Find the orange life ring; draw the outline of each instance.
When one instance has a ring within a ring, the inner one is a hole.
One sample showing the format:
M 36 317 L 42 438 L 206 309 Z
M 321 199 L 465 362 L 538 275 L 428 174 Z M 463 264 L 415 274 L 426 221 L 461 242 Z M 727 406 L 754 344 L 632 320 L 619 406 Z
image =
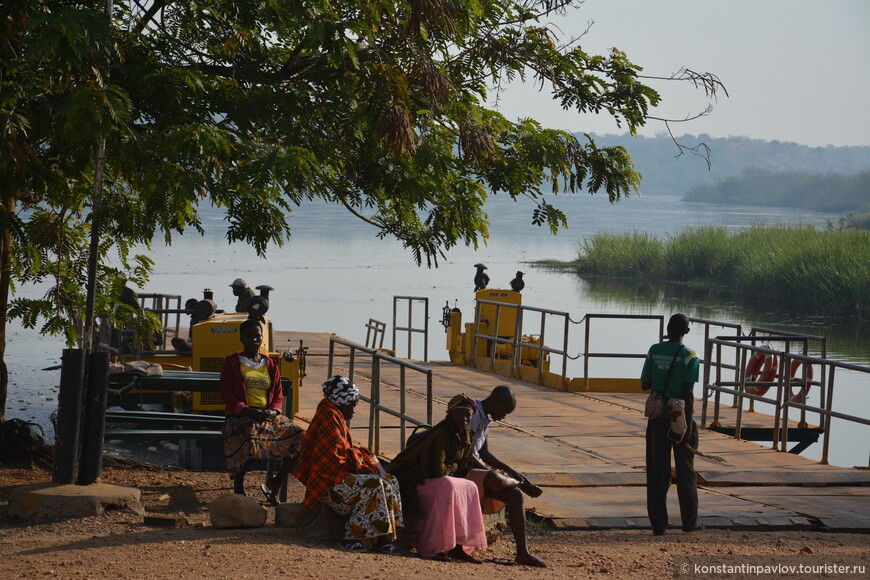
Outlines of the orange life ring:
M 771 382 L 775 380 L 777 375 L 778 359 L 776 355 L 765 354 L 759 351 L 754 352 L 747 365 L 745 375 L 746 380 L 752 381 Z M 746 387 L 746 392 L 753 395 L 762 396 L 769 390 L 770 385 L 754 385 Z
M 796 360 L 791 362 L 790 372 L 789 389 L 791 402 L 801 403 L 805 403 L 805 397 L 809 395 L 809 390 L 812 385 L 813 375 L 814 377 L 813 367 L 810 363 Z M 803 376 L 798 377 L 798 372 L 801 366 L 806 366 L 806 383 L 803 382 Z M 793 388 L 796 384 L 801 389 L 795 394 Z

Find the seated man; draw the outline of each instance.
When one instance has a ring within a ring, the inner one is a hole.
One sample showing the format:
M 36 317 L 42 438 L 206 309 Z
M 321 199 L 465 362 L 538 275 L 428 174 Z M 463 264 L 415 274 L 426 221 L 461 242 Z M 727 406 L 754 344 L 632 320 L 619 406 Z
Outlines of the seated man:
M 302 439 L 302 430 L 282 413 L 284 395 L 281 381 L 279 365 L 273 360 L 259 352 L 263 337 L 263 326 L 258 320 L 248 319 L 240 323 L 240 337 L 243 347 L 242 351 L 225 358 L 220 377 L 220 392 L 225 405 L 224 446 L 227 467 L 234 480 L 234 493 L 245 495 L 244 478 L 251 462 L 257 460 L 283 460 L 278 474 L 260 488 L 272 504 L 277 504 L 276 494 L 296 463 Z
M 539 567 L 546 567 L 545 563 L 528 551 L 523 493 L 535 498 L 540 496 L 543 491 L 524 476 L 500 460 L 489 451 L 487 436 L 491 420 L 500 421 L 516 409 L 516 398 L 509 386 L 499 385 L 493 389 L 489 396 L 483 400 L 476 400 L 476 409 L 469 425 L 472 437 L 473 455 L 479 469 L 472 470 L 467 477 L 477 483 L 483 499 L 483 513 L 495 513 L 506 504 L 509 523 L 514 537 L 517 550 L 515 560 L 518 564 Z
M 250 288 L 245 280 L 237 277 L 230 286 L 232 289 L 233 295 L 237 297 L 237 302 L 235 308 L 235 313 L 245 313 L 249 312 L 250 306 L 250 300 L 255 296 L 255 292 Z

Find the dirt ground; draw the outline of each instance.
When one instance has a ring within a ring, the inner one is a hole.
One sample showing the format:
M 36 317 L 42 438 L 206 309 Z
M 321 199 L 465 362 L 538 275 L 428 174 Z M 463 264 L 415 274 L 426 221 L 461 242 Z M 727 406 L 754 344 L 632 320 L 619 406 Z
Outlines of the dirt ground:
M 481 564 L 423 561 L 404 548 L 400 556 L 349 553 L 338 549 L 335 542 L 310 542 L 291 537 L 287 530 L 273 526 L 275 509 L 271 508 L 266 528 L 221 531 L 209 525 L 208 502 L 231 490 L 231 482 L 225 473 L 189 471 L 112 459 L 104 468 L 102 482 L 136 487 L 142 491 L 142 502 L 148 515 L 183 516 L 189 523 L 189 527 L 169 528 L 145 525 L 141 516 L 114 511 L 100 517 L 32 524 L 13 520 L 6 515 L 10 489 L 31 483 L 50 481 L 51 475 L 45 468 L 24 469 L 0 466 L 0 578 L 103 578 L 138 579 L 295 577 L 300 578 L 352 578 L 373 579 L 467 577 L 508 578 L 640 578 L 687 577 L 753 578 L 778 576 L 736 573 L 731 569 L 724 575 L 700 574 L 710 568 L 685 568 L 687 556 L 700 565 L 741 563 L 829 565 L 835 562 L 864 565 L 870 571 L 870 535 L 811 532 L 749 532 L 725 530 L 706 530 L 689 534 L 670 529 L 664 537 L 655 537 L 647 530 L 579 531 L 552 531 L 539 524 L 531 526 L 530 541 L 532 548 L 549 566 L 545 569 L 503 565 L 485 561 Z M 513 558 L 513 542 L 509 533 L 475 556 L 482 560 Z M 258 488 L 264 474 L 255 472 L 247 477 L 248 495 L 263 501 Z M 301 501 L 303 490 L 298 482 L 291 486 L 289 501 Z M 852 571 L 831 577 L 860 577 Z

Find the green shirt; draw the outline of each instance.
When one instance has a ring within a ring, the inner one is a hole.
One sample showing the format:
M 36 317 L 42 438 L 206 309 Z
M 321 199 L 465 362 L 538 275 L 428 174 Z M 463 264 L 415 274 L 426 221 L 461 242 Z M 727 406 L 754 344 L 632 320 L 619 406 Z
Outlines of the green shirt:
M 679 342 L 665 341 L 650 346 L 643 368 L 640 381 L 645 384 L 650 384 L 652 391 L 663 392 L 665 399 L 665 406 L 670 399 L 684 399 L 684 383 L 694 383 L 698 381 L 700 360 L 696 352 Z M 667 385 L 664 384 L 672 360 L 673 368 Z

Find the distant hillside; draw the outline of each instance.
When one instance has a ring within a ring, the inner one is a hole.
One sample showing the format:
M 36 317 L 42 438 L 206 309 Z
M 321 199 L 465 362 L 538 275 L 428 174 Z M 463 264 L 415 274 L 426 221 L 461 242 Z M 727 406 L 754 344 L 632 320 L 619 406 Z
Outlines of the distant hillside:
M 690 153 L 677 157 L 679 151 L 669 136 L 659 136 L 655 138 L 592 134 L 598 145 L 620 145 L 626 148 L 643 178 L 640 191 L 645 195 L 665 194 L 686 195 L 696 186 L 713 184 L 727 177 L 740 175 L 744 170 L 752 167 L 773 172 L 794 172 L 816 174 L 836 174 L 851 175 L 870 169 L 870 147 L 811 147 L 788 142 L 755 140 L 743 137 L 715 138 L 708 135 L 685 135 L 677 138 L 680 144 L 691 147 L 703 142 L 711 149 L 712 168 L 708 171 L 706 162 Z
M 870 169 L 853 175 L 826 174 L 822 175 L 803 172 L 776 172 L 755 168 L 745 170 L 738 176 L 729 176 L 711 185 L 696 185 L 683 199 L 690 201 L 729 204 L 794 207 L 823 211 L 842 212 L 870 212 Z

